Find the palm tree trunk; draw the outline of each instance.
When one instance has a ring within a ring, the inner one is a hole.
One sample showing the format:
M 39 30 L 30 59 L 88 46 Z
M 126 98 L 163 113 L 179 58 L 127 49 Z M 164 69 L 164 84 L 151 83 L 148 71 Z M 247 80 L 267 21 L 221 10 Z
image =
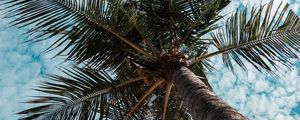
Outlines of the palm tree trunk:
M 198 79 L 196 75 L 186 67 L 181 67 L 175 71 L 172 76 L 174 83 L 175 86 L 184 103 L 191 113 L 194 120 L 249 120 L 241 114 L 237 112 L 237 111 L 222 100 L 215 95 L 200 79 Z

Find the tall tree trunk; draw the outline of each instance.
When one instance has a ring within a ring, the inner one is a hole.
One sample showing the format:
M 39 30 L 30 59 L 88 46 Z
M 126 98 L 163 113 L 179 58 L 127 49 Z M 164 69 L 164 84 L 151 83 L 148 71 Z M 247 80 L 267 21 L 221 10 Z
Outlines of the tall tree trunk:
M 194 120 L 249 120 L 241 114 L 237 112 L 237 111 L 222 100 L 215 95 L 209 88 L 209 87 L 204 84 L 194 73 L 187 68 L 185 67 L 180 67 L 179 69 L 175 70 L 172 76 L 173 80 L 174 80 L 174 84 L 178 92 L 182 99 L 183 99 L 184 103 L 191 113 Z

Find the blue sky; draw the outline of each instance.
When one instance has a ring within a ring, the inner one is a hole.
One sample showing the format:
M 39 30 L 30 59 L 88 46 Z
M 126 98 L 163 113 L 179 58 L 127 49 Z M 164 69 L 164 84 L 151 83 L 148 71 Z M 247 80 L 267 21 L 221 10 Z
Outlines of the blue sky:
M 291 70 L 283 70 L 285 76 L 282 76 L 281 79 L 276 79 L 258 72 L 252 68 L 249 69 L 248 73 L 243 72 L 237 76 L 235 76 L 223 66 L 220 64 L 220 57 L 215 57 L 210 60 L 215 61 L 215 67 L 217 70 L 213 73 L 209 73 L 209 79 L 217 95 L 251 119 L 258 120 L 300 120 L 300 114 L 300 63 L 295 62 L 295 67 Z M 8 20 L 4 19 L 0 19 L 0 97 L 0 120 L 10 120 L 17 119 L 17 117 L 14 113 L 29 107 L 29 105 L 21 103 L 30 97 L 38 94 L 31 89 L 39 82 L 45 80 L 43 77 L 45 73 L 59 73 L 57 68 L 62 65 L 62 58 L 51 59 L 54 53 L 43 54 L 43 50 L 49 46 L 49 42 L 42 42 L 35 44 L 21 43 L 30 38 L 27 38 L 23 34 L 27 29 L 8 28 Z M 266 3 L 270 0 L 234 0 L 224 11 L 225 14 L 238 8 L 246 5 L 256 5 L 259 3 Z M 291 8 L 298 13 L 300 12 L 300 0 L 284 0 L 282 1 L 291 3 Z M 279 4 L 281 0 L 275 0 L 275 5 Z M 2 17 L 1 12 L 0 17 Z

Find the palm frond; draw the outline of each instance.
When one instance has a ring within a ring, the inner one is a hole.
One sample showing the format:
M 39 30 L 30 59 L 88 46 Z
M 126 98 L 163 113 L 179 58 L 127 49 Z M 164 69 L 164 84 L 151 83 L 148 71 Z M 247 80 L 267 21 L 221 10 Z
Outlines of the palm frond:
M 49 50 L 59 47 L 63 48 L 57 55 L 67 54 L 69 60 L 73 60 L 79 63 L 86 61 L 91 65 L 97 66 L 100 68 L 110 68 L 117 67 L 122 60 L 127 55 L 127 51 L 131 51 L 145 55 L 145 57 L 151 58 L 150 54 L 145 52 L 143 48 L 139 44 L 142 40 L 141 36 L 134 36 L 138 33 L 134 28 L 135 25 L 139 16 L 138 12 L 133 5 L 124 5 L 121 0 L 112 1 L 102 0 L 83 0 L 79 1 L 75 0 L 37 0 L 33 1 L 27 0 L 3 0 L 2 3 L 8 6 L 5 10 L 7 10 L 6 17 L 11 18 L 17 18 L 10 23 L 15 26 L 22 27 L 28 26 L 32 28 L 28 32 L 28 34 L 34 36 L 32 41 L 46 40 L 55 36 L 59 37 L 49 48 Z
M 147 28 L 144 33 L 149 40 L 154 43 L 155 47 L 160 48 L 160 52 L 169 52 L 173 47 L 177 48 L 184 43 L 189 43 L 190 44 L 198 40 L 190 38 L 196 35 L 199 37 L 207 33 L 212 30 L 217 28 L 217 26 L 212 25 L 216 22 L 223 17 L 218 15 L 218 13 L 221 9 L 225 7 L 229 2 L 228 0 L 224 0 L 211 2 L 203 0 L 190 0 L 192 1 L 182 0 L 163 1 L 157 0 L 139 0 L 140 10 L 144 12 L 140 26 L 144 26 Z
M 104 71 L 96 72 L 89 69 L 84 69 L 76 67 L 72 70 L 63 70 L 69 77 L 63 77 L 55 75 L 51 75 L 48 77 L 54 81 L 50 82 L 43 82 L 37 90 L 49 95 L 47 96 L 39 96 L 35 99 L 28 101 L 28 103 L 33 103 L 44 104 L 44 105 L 32 108 L 18 113 L 19 114 L 24 114 L 28 115 L 22 119 L 94 119 L 96 115 L 100 110 L 100 115 L 104 118 L 108 118 L 113 119 L 117 118 L 121 119 L 123 115 L 135 101 L 128 98 L 138 98 L 145 88 L 142 86 L 136 87 L 132 87 L 140 84 L 135 83 L 143 79 L 141 76 L 135 79 L 125 80 L 116 80 L 112 78 Z
M 284 5 L 280 4 L 275 13 L 272 13 L 272 7 L 273 1 L 267 5 L 256 8 L 252 8 L 250 16 L 247 13 L 248 8 L 246 8 L 242 11 L 237 10 L 237 12 L 230 17 L 227 21 L 225 27 L 217 32 L 212 34 L 214 44 L 218 51 L 208 53 L 192 59 L 188 61 L 190 65 L 210 57 L 218 54 L 222 54 L 223 60 L 225 64 L 229 69 L 233 70 L 233 66 L 231 60 L 235 61 L 235 62 L 245 70 L 247 69 L 243 62 L 241 58 L 242 58 L 252 64 L 258 71 L 265 70 L 271 73 L 273 71 L 278 69 L 278 63 L 288 67 L 292 64 L 288 61 L 293 58 L 297 58 L 294 50 L 298 51 L 300 46 L 300 25 L 299 18 L 292 10 L 288 11 L 288 4 Z
M 189 3 L 190 8 L 184 10 L 185 15 L 187 15 L 191 20 L 190 24 L 187 26 L 189 26 L 189 30 L 185 31 L 183 35 L 182 39 L 180 39 L 178 44 L 186 43 L 187 44 L 193 44 L 193 43 L 198 41 L 200 39 L 195 40 L 195 37 L 193 40 L 193 35 L 195 35 L 199 38 L 203 35 L 204 35 L 213 30 L 218 28 L 219 26 L 213 24 L 220 20 L 224 16 L 219 15 L 219 12 L 231 2 L 228 0 L 221 0 L 219 1 L 215 1 L 211 3 L 206 1 L 201 4 L 195 4 L 195 2 L 193 2 Z

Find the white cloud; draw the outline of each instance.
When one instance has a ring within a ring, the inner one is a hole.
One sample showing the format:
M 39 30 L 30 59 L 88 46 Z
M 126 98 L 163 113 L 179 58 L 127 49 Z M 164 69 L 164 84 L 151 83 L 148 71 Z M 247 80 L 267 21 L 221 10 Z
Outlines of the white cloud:
M 217 94 L 231 105 L 236 108 L 240 111 L 245 115 L 251 119 L 262 119 L 269 120 L 278 119 L 282 117 L 286 119 L 296 120 L 297 115 L 291 115 L 291 110 L 295 107 L 300 103 L 300 93 L 298 85 L 300 78 L 297 72 L 297 67 L 291 71 L 287 73 L 285 79 L 279 80 L 272 78 L 272 79 L 254 70 L 250 70 L 248 78 L 239 77 L 239 79 L 231 79 L 235 77 L 228 77 L 227 70 L 225 69 L 209 77 L 210 80 L 214 89 Z M 237 81 L 236 84 L 233 84 L 233 81 Z M 227 83 L 223 83 L 223 81 L 227 81 Z M 300 114 L 300 110 L 296 113 Z M 224 79 L 226 80 L 220 80 L 220 78 Z
M 38 94 L 30 89 L 34 86 L 37 81 L 44 79 L 42 73 L 46 71 L 48 72 L 55 71 L 59 71 L 55 68 L 59 65 L 59 61 L 55 60 L 51 60 L 40 55 L 42 52 L 48 45 L 46 42 L 38 43 L 34 45 L 29 45 L 25 43 L 21 44 L 26 38 L 20 35 L 26 31 L 13 28 L 8 28 L 6 20 L 1 19 L 0 26 L 0 72 L 0 97 L 1 95 L 0 104 L 1 109 L 0 112 L 0 120 L 10 120 L 19 118 L 14 114 L 31 106 L 20 102 L 24 102 L 29 96 L 37 95 Z

